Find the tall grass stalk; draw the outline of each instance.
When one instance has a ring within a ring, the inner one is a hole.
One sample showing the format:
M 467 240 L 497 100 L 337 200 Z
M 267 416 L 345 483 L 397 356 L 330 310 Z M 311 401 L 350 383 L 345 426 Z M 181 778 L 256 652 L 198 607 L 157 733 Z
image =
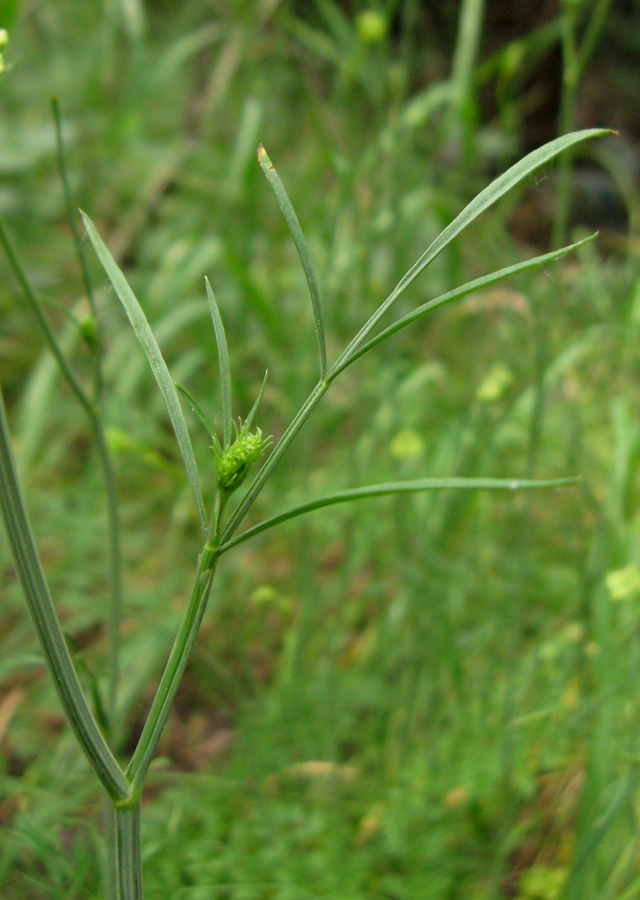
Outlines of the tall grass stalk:
M 323 314 L 317 285 L 297 216 L 263 147 L 258 157 L 294 238 L 308 282 L 319 347 L 320 378 L 267 457 L 235 509 L 224 517 L 233 494 L 242 487 L 252 467 L 271 444 L 253 424 L 260 396 L 246 420 L 237 424 L 232 414 L 231 368 L 222 318 L 208 280 L 205 284 L 217 343 L 223 424 L 222 441 L 188 392 L 181 392 L 198 411 L 213 441 L 218 481 L 203 491 L 179 395 L 143 309 L 90 219 L 82 214 L 88 236 L 129 319 L 163 397 L 185 467 L 205 537 L 197 561 L 192 590 L 142 732 L 128 765 L 122 767 L 97 723 L 80 684 L 54 608 L 32 535 L 11 449 L 5 410 L 0 393 L 0 504 L 16 566 L 42 648 L 71 727 L 114 808 L 115 833 L 111 859 L 118 900 L 139 900 L 143 897 L 140 834 L 140 808 L 146 777 L 204 616 L 220 557 L 235 546 L 287 521 L 325 507 L 361 499 L 438 490 L 513 490 L 563 486 L 576 481 L 571 478 L 532 480 L 463 477 L 434 479 L 428 478 L 359 487 L 315 499 L 270 516 L 236 536 L 236 532 L 287 449 L 339 374 L 377 344 L 439 307 L 515 273 L 559 258 L 576 245 L 491 273 L 423 305 L 371 337 L 380 320 L 418 276 L 467 226 L 511 189 L 562 152 L 583 141 L 607 133 L 599 128 L 564 136 L 528 155 L 481 192 L 437 237 L 358 332 L 332 366 L 327 366 Z M 24 292 L 65 375 L 92 422 L 97 415 L 94 404 L 71 372 L 2 228 L 0 234 Z M 205 498 L 213 495 L 207 516 Z
M 561 42 L 563 66 L 560 108 L 558 127 L 559 134 L 569 132 L 575 127 L 577 94 L 581 82 L 603 30 L 612 0 L 596 0 L 591 4 L 590 0 L 563 0 L 561 19 Z M 568 152 L 560 161 L 552 239 L 552 247 L 560 246 L 567 241 L 571 206 L 572 153 Z M 586 26 L 582 26 L 584 15 L 588 16 Z M 580 41 L 580 28 L 583 27 L 582 38 Z
M 75 251 L 90 311 L 82 320 L 77 320 L 63 308 L 76 324 L 90 355 L 92 364 L 92 392 L 88 392 L 76 377 L 57 337 L 50 325 L 42 304 L 31 284 L 13 246 L 5 223 L 0 219 L 0 240 L 11 268 L 27 303 L 58 365 L 60 371 L 85 413 L 93 436 L 104 480 L 107 518 L 110 597 L 109 610 L 109 662 L 108 695 L 106 707 L 108 732 L 112 745 L 117 748 L 120 737 L 118 726 L 118 689 L 120 673 L 120 631 L 122 615 L 122 568 L 121 531 L 115 469 L 106 438 L 103 414 L 104 386 L 101 337 L 95 294 L 76 219 L 76 213 L 68 175 L 61 114 L 58 100 L 54 97 L 52 101 L 52 112 L 55 130 L 57 163 L 62 185 L 67 216 L 72 232 Z M 108 844 L 114 845 L 115 838 L 111 810 L 107 807 L 105 817 L 105 829 Z M 109 900 L 115 900 L 116 890 L 112 869 L 108 866 L 107 873 Z
M 463 0 L 458 22 L 458 32 L 454 54 L 451 78 L 453 98 L 454 129 L 460 139 L 463 155 L 466 160 L 470 155 L 472 137 L 475 133 L 477 113 L 473 89 L 473 82 L 478 52 L 480 44 L 485 4 L 485 0 Z

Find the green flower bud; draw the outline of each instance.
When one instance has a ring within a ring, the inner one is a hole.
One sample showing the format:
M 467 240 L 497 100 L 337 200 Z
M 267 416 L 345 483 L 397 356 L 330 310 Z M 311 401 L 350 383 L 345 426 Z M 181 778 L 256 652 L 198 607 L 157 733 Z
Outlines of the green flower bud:
M 96 320 L 92 314 L 88 314 L 79 321 L 79 328 L 82 338 L 90 349 L 95 350 L 98 346 L 98 333 Z
M 361 43 L 369 45 L 379 43 L 385 38 L 387 31 L 387 22 L 385 16 L 381 13 L 372 9 L 361 12 L 357 17 L 356 22 L 357 33 Z
M 260 428 L 252 433 L 243 427 L 238 430 L 236 425 L 236 438 L 232 444 L 221 452 L 214 447 L 216 462 L 218 488 L 223 493 L 230 494 L 241 485 L 252 466 L 271 442 L 271 438 L 263 438 Z

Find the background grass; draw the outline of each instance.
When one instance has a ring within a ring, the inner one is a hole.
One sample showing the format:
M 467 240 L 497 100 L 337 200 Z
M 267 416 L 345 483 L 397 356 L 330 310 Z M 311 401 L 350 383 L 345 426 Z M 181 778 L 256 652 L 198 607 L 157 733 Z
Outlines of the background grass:
M 554 476 L 583 473 L 582 487 L 537 495 L 443 495 L 377 500 L 290 523 L 224 557 L 212 602 L 145 793 L 143 836 L 148 895 L 232 900 L 517 898 L 531 900 L 640 897 L 636 785 L 640 649 L 638 324 L 640 320 L 636 174 L 637 98 L 627 85 L 637 55 L 635 6 L 613 5 L 575 111 L 576 124 L 621 126 L 618 144 L 593 146 L 578 167 L 571 233 L 601 224 L 601 240 L 544 272 L 522 276 L 428 318 L 353 365 L 330 392 L 257 503 L 256 517 L 330 490 L 419 475 Z M 50 94 L 60 97 L 75 200 L 90 213 L 141 299 L 174 375 L 213 413 L 218 398 L 214 340 L 202 282 L 209 275 L 224 316 L 240 413 L 247 414 L 268 366 L 270 376 L 257 425 L 278 437 L 315 379 L 317 360 L 313 321 L 294 245 L 254 156 L 263 141 L 296 207 L 320 280 L 332 359 L 434 236 L 490 178 L 526 149 L 553 136 L 561 16 L 499 19 L 500 4 L 487 4 L 477 47 L 449 82 L 459 26 L 474 5 L 310 2 L 54 2 L 0 5 L 11 37 L 1 95 L 0 206 L 37 290 L 81 316 L 87 312 L 56 169 Z M 107 416 L 122 500 L 126 593 L 123 635 L 124 753 L 133 748 L 186 596 L 198 541 L 198 521 L 159 396 L 130 330 L 93 260 L 104 346 Z M 66 727 L 44 672 L 3 538 L 0 648 L 0 887 L 7 898 L 101 897 L 99 795 Z M 58 609 L 88 668 L 101 681 L 108 674 L 106 531 L 101 475 L 86 426 L 43 346 L 2 259 L 0 373 L 37 537 Z M 548 246 L 553 214 L 552 171 L 486 215 L 440 256 L 398 304 L 401 313 L 451 287 Z M 80 373 L 90 374 L 90 359 L 62 312 L 49 309 Z M 194 420 L 195 450 L 205 480 L 215 478 L 207 437 Z

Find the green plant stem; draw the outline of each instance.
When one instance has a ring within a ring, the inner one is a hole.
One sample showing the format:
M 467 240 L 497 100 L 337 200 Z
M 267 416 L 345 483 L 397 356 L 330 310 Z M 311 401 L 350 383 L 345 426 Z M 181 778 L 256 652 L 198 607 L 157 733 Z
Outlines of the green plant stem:
M 606 22 L 607 16 L 613 0 L 597 0 L 589 22 L 585 32 L 578 56 L 579 72 L 579 77 L 583 76 L 590 59 L 596 47 Z
M 87 263 L 75 218 L 75 212 L 66 165 L 60 110 L 58 101 L 55 96 L 51 102 L 56 134 L 57 161 L 63 187 L 67 215 L 72 231 L 76 253 L 80 266 L 83 282 L 94 321 L 97 328 L 97 306 Z M 94 371 L 94 393 L 96 400 L 101 396 L 103 388 L 103 380 L 99 342 L 98 340 L 91 348 Z
M 104 794 L 102 813 L 102 833 L 104 837 L 103 868 L 103 879 L 107 900 L 119 900 L 117 883 L 116 846 L 116 829 L 115 808 L 109 796 Z
M 2 394 L 0 389 L 0 507 L 20 580 L 41 647 L 65 712 L 80 744 L 103 785 L 112 799 L 117 802 L 129 796 L 129 784 L 98 727 L 88 705 L 65 641 L 52 601 L 37 551 L 17 477 Z
M 209 529 L 209 537 L 200 555 L 193 588 L 150 711 L 139 740 L 126 772 L 131 785 L 131 795 L 126 805 L 135 806 L 140 800 L 147 771 L 153 758 L 177 691 L 196 639 L 205 612 L 213 581 L 217 563 L 220 538 L 220 522 L 224 505 L 224 499 L 218 494 Z
M 576 18 L 576 10 L 572 7 L 563 12 L 562 20 L 561 43 L 562 48 L 563 68 L 561 104 L 559 119 L 559 133 L 563 134 L 571 131 L 574 117 L 576 94 L 579 81 L 579 62 L 575 38 Z M 571 180 L 572 158 L 569 151 L 559 161 L 555 216 L 552 237 L 552 246 L 557 247 L 566 242 L 571 204 Z
M 117 693 L 119 680 L 120 634 L 120 624 L 122 609 L 122 577 L 120 527 L 115 474 L 111 457 L 104 434 L 104 426 L 97 402 L 90 399 L 71 370 L 45 315 L 40 302 L 32 288 L 13 246 L 4 222 L 0 216 L 0 241 L 5 251 L 14 275 L 20 286 L 28 306 L 36 319 L 63 375 L 88 418 L 95 440 L 106 486 L 109 541 L 109 561 L 111 596 L 111 604 L 109 620 L 110 642 L 110 662 L 111 666 L 108 708 L 111 734 L 117 730 L 116 721 Z M 102 381 L 99 350 L 94 355 L 98 357 L 96 383 L 96 392 L 101 389 Z M 69 215 L 76 237 L 77 231 L 73 225 L 71 205 L 68 200 Z M 84 277 L 88 294 L 91 290 L 87 273 Z M 79 254 L 84 273 L 84 256 Z M 94 310 L 94 301 L 90 292 L 90 304 Z M 63 181 L 67 192 L 69 187 L 64 176 Z
M 140 803 L 131 807 L 115 809 L 115 854 L 114 867 L 116 872 L 117 892 L 117 900 L 142 900 L 143 892 L 140 829 Z
M 76 220 L 76 213 L 68 176 L 60 110 L 58 100 L 54 97 L 52 101 L 52 109 L 55 126 L 58 166 L 63 186 L 67 215 L 72 231 L 76 252 L 87 297 L 96 329 L 96 338 L 90 345 L 94 367 L 94 414 L 90 416 L 106 487 L 109 542 L 109 562 L 111 593 L 109 621 L 110 671 L 108 701 L 107 705 L 110 733 L 113 743 L 117 747 L 117 700 L 120 672 L 120 627 L 122 615 L 122 569 L 120 527 L 116 481 L 112 459 L 105 438 L 103 422 L 95 407 L 99 407 L 104 387 L 100 341 L 96 300 L 85 253 Z
M 4 220 L 0 216 L 0 241 L 6 254 L 12 270 L 22 290 L 28 305 L 39 325 L 62 373 L 81 406 L 90 418 L 94 413 L 94 406 L 68 365 L 59 345 L 38 300 L 29 283 L 18 259 L 8 234 Z
M 106 440 L 102 421 L 99 416 L 93 415 L 91 421 L 106 486 L 109 540 L 109 558 L 111 597 L 109 616 L 110 674 L 107 708 L 109 721 L 110 737 L 114 746 L 118 747 L 118 738 L 119 726 L 117 714 L 118 691 L 120 674 L 120 628 L 122 616 L 122 561 L 120 527 L 115 471 Z
M 330 368 L 326 378 L 319 381 L 272 451 L 224 529 L 221 538 L 221 543 L 226 550 L 233 535 L 282 456 L 308 417 L 320 401 L 334 379 L 354 361 L 384 339 L 421 316 L 428 310 L 444 304 L 473 291 L 482 285 L 489 284 L 515 273 L 556 258 L 580 245 L 578 243 L 535 259 L 511 266 L 450 292 L 422 306 L 389 327 L 368 342 L 363 342 L 380 317 L 378 313 L 374 314 Z M 405 278 L 399 284 L 382 306 L 388 308 L 393 300 L 401 291 Z M 592 240 L 591 236 L 584 241 Z
M 332 379 L 319 380 L 295 416 L 255 477 L 247 492 L 229 520 L 222 533 L 220 543 L 228 542 L 261 491 L 269 476 L 304 423 L 323 397 L 327 390 Z
M 473 78 L 480 41 L 484 11 L 485 0 L 464 0 L 459 17 L 459 26 L 451 77 L 452 83 L 455 121 L 454 126 L 461 138 L 462 147 L 465 158 L 469 156 L 475 116 L 473 97 Z
M 580 9 L 571 5 L 562 13 L 561 34 L 561 42 L 563 62 L 562 92 L 558 128 L 560 135 L 570 132 L 574 128 L 577 91 L 605 24 L 611 0 L 598 0 L 590 17 L 581 45 L 577 44 L 577 31 Z M 554 248 L 566 243 L 571 207 L 571 183 L 573 154 L 570 149 L 560 160 L 558 172 L 558 181 L 552 239 L 552 244 Z

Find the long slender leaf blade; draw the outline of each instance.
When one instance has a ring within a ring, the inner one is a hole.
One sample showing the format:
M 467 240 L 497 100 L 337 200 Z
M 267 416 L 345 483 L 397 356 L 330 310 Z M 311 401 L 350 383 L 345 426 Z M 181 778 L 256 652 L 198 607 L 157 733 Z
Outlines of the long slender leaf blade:
M 219 366 L 221 382 L 221 391 L 223 418 L 223 443 L 225 448 L 229 446 L 231 441 L 232 415 L 231 374 L 229 357 L 225 331 L 220 312 L 208 278 L 205 278 L 206 290 L 212 318 L 218 352 Z
M 16 465 L 12 450 L 2 392 L 0 388 L 0 516 L 4 521 L 7 535 L 30 614 L 57 692 L 66 713 L 67 719 L 95 771 L 112 798 L 125 798 L 129 792 L 129 785 L 118 763 L 108 745 L 90 709 L 68 649 L 53 603 L 37 549 L 17 474 Z
M 529 153 L 496 179 L 476 196 L 461 212 L 436 238 L 411 268 L 398 283 L 392 292 L 360 330 L 337 361 L 330 374 L 361 345 L 367 336 L 395 301 L 418 276 L 446 247 L 452 240 L 481 214 L 519 183 L 567 149 L 586 140 L 611 133 L 610 129 L 587 129 L 562 136 Z
M 104 269 L 127 315 L 148 362 L 165 402 L 194 496 L 202 527 L 206 534 L 207 523 L 197 467 L 189 435 L 173 380 L 143 310 L 123 274 L 96 230 L 91 220 L 84 212 L 80 211 L 89 237 Z
M 574 477 L 545 480 L 478 478 L 453 477 L 449 478 L 426 478 L 408 481 L 385 483 L 346 490 L 302 504 L 258 523 L 236 537 L 222 544 L 220 553 L 265 531 L 289 520 L 325 507 L 357 500 L 398 494 L 415 493 L 437 490 L 517 490 L 561 487 L 578 483 L 580 479 Z
M 289 197 L 273 164 L 261 143 L 258 149 L 258 160 L 261 167 L 274 192 L 276 199 L 288 226 L 296 247 L 306 278 L 312 304 L 319 348 L 320 366 L 320 377 L 324 379 L 326 372 L 326 344 L 321 304 L 317 279 L 312 264 L 309 251 L 299 221 Z
M 268 370 L 266 370 L 258 396 L 249 413 L 244 423 L 243 428 L 244 430 L 249 431 L 253 423 L 256 414 L 263 396 L 266 385 L 268 374 Z
M 199 404 L 188 390 L 178 383 L 174 383 L 178 392 L 186 401 L 196 415 L 215 444 L 217 449 L 221 450 L 216 434 Z
M 66 153 L 63 135 L 62 120 L 58 98 L 54 96 L 51 101 L 56 135 L 58 166 L 61 177 L 68 220 L 71 228 L 76 252 L 87 296 L 93 316 L 97 319 L 97 312 L 93 287 L 85 254 L 76 221 L 76 217 L 67 170 Z
M 394 322 L 358 348 L 354 353 L 339 366 L 332 369 L 331 378 L 335 377 L 342 371 L 370 350 L 402 329 L 420 319 L 432 311 L 517 274 L 539 267 L 563 257 L 583 245 L 593 240 L 598 236 L 597 232 L 579 241 L 561 248 L 503 268 L 484 276 L 480 277 L 429 301 Z

